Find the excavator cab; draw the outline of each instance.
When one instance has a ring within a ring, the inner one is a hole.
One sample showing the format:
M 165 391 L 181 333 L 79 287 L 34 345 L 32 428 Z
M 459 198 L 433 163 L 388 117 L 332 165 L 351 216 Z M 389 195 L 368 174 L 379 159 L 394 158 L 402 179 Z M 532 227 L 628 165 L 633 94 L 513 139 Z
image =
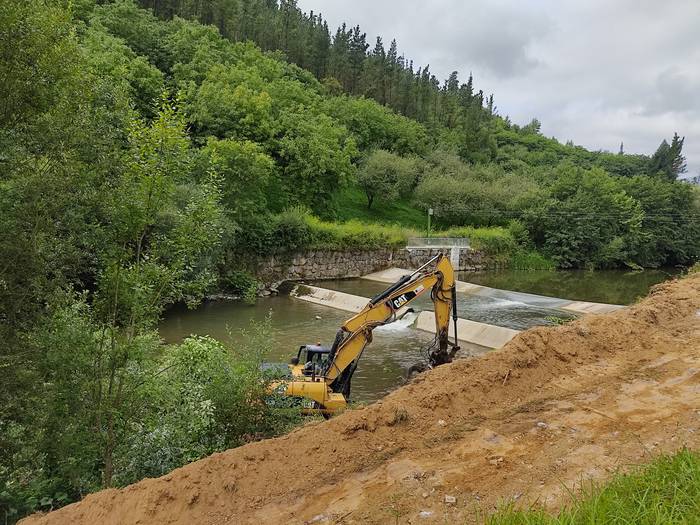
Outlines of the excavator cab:
M 296 371 L 301 375 L 306 376 L 321 376 L 324 369 L 329 358 L 330 352 L 330 348 L 318 345 L 304 345 L 300 346 L 297 356 L 293 358 L 290 363 L 293 373 Z

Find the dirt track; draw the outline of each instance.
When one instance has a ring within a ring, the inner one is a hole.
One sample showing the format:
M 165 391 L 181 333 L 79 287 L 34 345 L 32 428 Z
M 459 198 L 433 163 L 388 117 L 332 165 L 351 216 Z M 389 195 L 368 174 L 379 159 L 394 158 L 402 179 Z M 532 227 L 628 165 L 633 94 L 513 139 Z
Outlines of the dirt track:
M 284 437 L 253 444 L 209 457 L 156 480 L 147 480 L 121 490 L 104 491 L 48 515 L 29 518 L 21 524 L 157 524 L 360 523 L 444 523 L 475 521 L 500 501 L 516 499 L 520 502 L 540 501 L 554 508 L 565 500 L 565 489 L 587 478 L 602 479 L 612 471 L 686 445 L 700 448 L 700 273 L 692 277 L 658 286 L 641 304 L 615 313 L 587 317 L 563 327 L 534 329 L 520 335 L 500 351 L 438 368 L 375 404 L 320 423 L 312 423 Z M 445 495 L 456 497 L 456 503 L 445 503 Z

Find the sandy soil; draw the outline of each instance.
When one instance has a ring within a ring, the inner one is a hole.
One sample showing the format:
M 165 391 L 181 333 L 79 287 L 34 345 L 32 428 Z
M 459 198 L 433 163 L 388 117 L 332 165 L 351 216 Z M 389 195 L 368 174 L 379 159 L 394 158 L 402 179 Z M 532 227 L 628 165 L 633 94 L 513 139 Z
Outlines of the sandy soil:
M 534 329 L 520 335 L 500 351 L 435 369 L 371 406 L 343 414 L 327 422 L 313 422 L 287 435 L 211 456 L 158 479 L 144 481 L 121 490 L 106 490 L 58 511 L 24 520 L 22 525 L 108 524 L 440 523 L 477 521 L 501 502 L 514 500 L 523 505 L 537 501 L 555 509 L 567 501 L 567 489 L 589 479 L 601 480 L 617 470 L 683 446 L 700 447 L 700 273 L 692 277 L 658 286 L 641 304 L 610 314 L 589 316 L 563 327 Z

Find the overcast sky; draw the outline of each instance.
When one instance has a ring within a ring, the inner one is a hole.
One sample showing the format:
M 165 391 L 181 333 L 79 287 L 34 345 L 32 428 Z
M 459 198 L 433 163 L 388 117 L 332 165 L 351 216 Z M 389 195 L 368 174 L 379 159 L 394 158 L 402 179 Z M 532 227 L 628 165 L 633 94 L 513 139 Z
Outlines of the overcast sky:
M 432 72 L 442 81 L 455 69 L 464 80 L 470 71 L 474 73 L 476 87 L 494 95 L 499 113 L 522 125 L 535 117 L 542 122 L 542 132 L 563 142 L 569 140 L 593 150 L 604 149 L 617 152 L 622 141 L 627 153 L 652 153 L 663 138 L 670 139 L 675 131 L 686 138 L 684 151 L 688 159 L 690 175 L 697 175 L 700 168 L 700 0 L 382 0 L 298 0 L 301 9 L 324 13 L 333 31 L 342 21 L 361 26 L 373 48 L 376 35 L 382 36 L 387 49 L 392 38 L 396 38 L 401 52 L 419 65 L 429 64 Z

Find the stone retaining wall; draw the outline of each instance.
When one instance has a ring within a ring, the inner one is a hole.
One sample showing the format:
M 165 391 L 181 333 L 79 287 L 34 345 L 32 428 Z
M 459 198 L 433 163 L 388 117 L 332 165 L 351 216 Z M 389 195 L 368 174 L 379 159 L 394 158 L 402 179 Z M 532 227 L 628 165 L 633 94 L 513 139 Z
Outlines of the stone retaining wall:
M 333 251 L 324 250 L 308 251 L 292 254 L 259 258 L 252 269 L 256 276 L 267 285 L 284 280 L 308 280 L 359 277 L 374 272 L 392 267 L 398 267 L 410 269 L 419 267 L 438 254 L 446 250 L 438 248 L 400 248 L 392 249 L 365 250 Z M 482 269 L 489 266 L 489 260 L 483 253 L 469 248 L 461 248 L 458 271 L 464 271 Z M 445 255 L 450 256 L 449 249 Z

